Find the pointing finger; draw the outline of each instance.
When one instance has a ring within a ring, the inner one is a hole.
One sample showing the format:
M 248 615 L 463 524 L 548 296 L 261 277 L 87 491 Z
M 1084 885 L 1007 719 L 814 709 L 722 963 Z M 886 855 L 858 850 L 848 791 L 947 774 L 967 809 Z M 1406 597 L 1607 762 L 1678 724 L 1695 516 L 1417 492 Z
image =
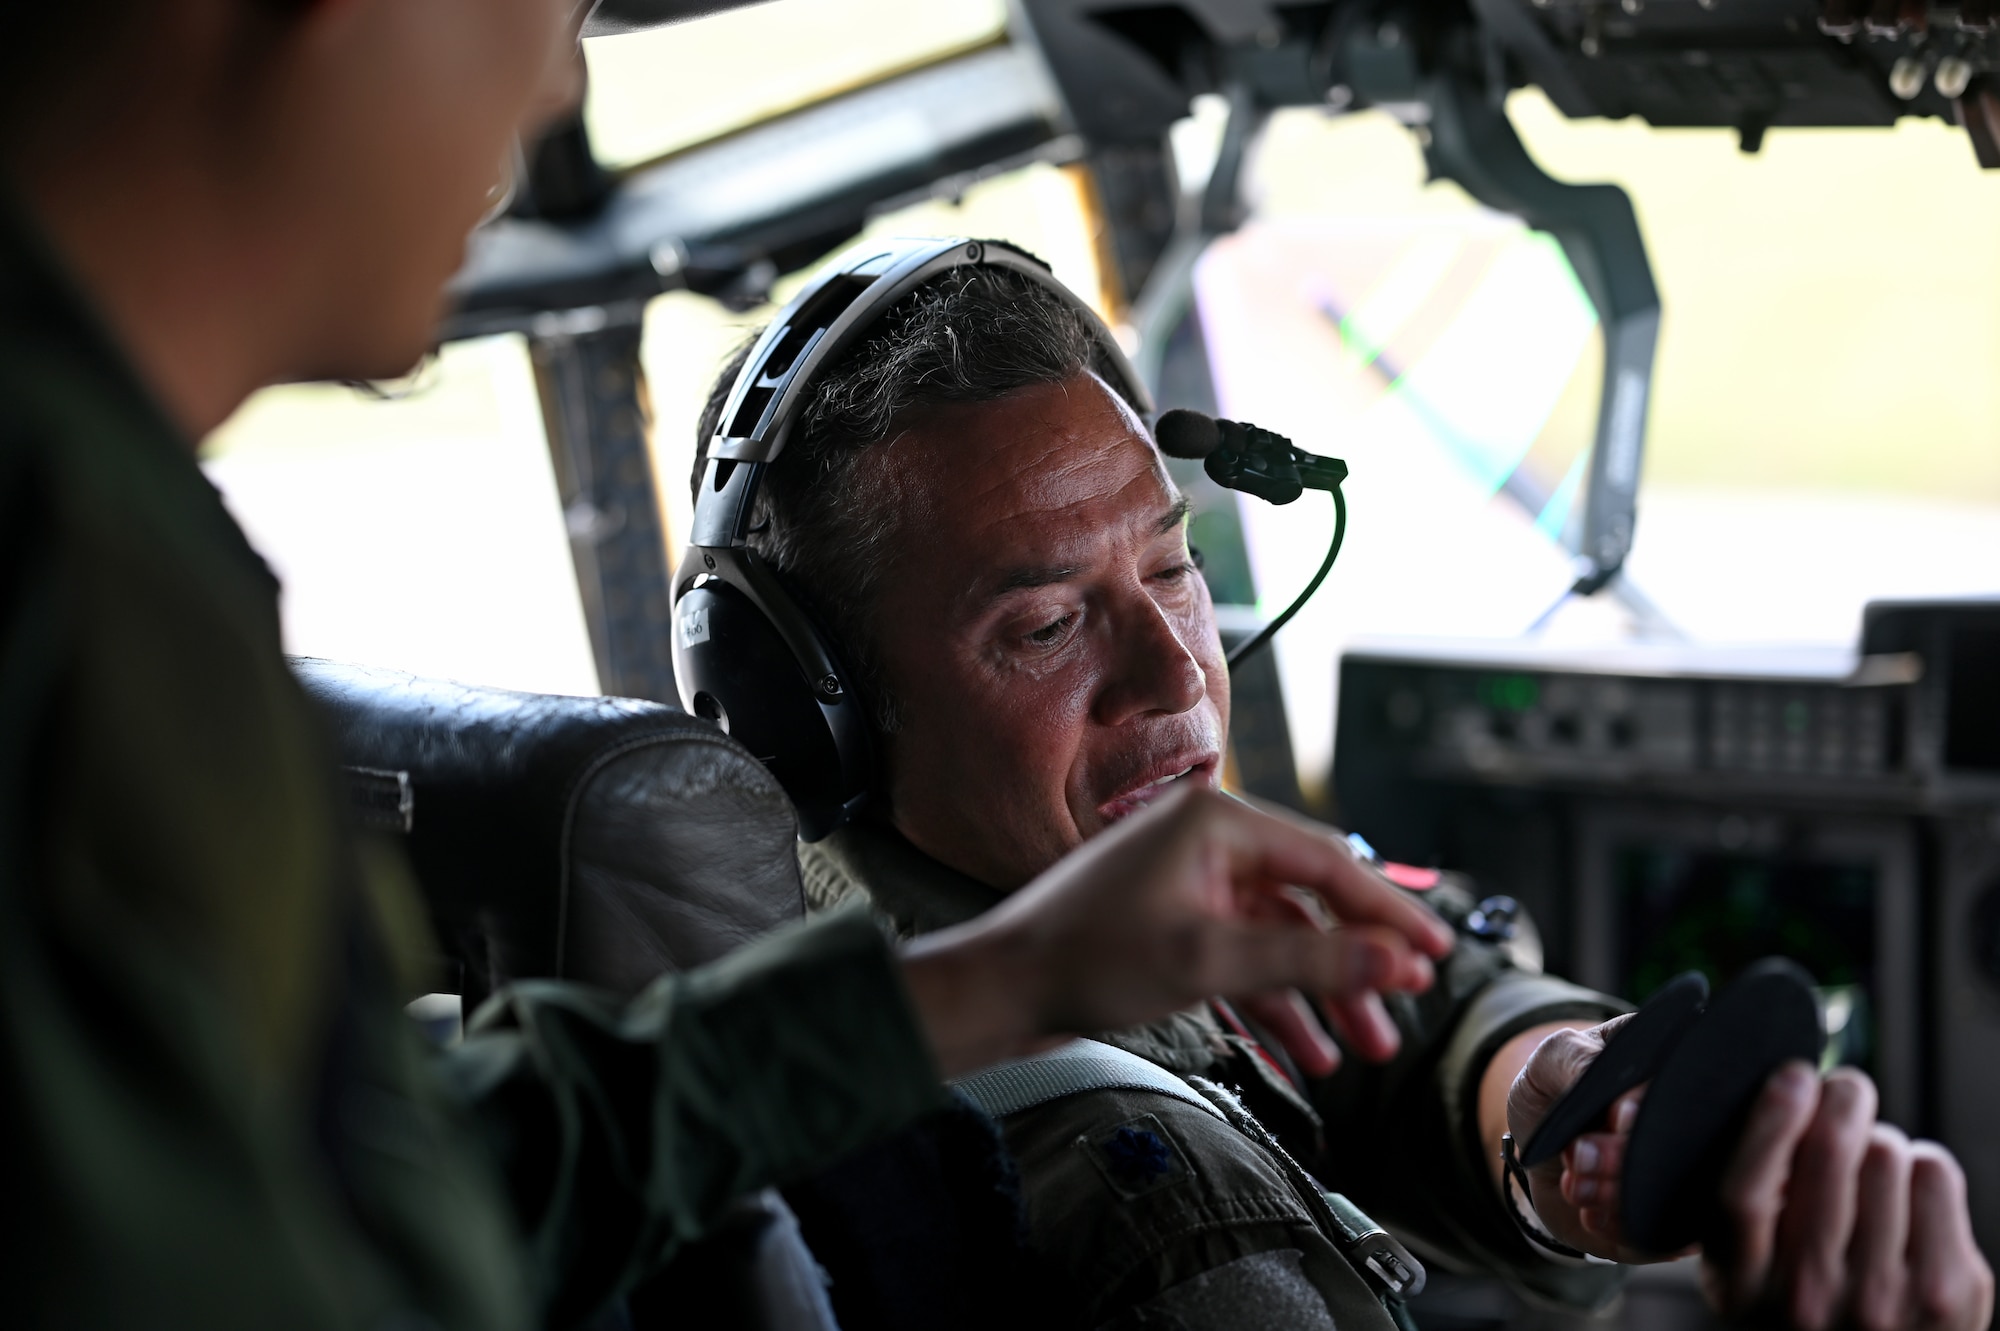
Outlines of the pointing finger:
M 1420 989 L 1428 986 L 1433 973 L 1428 959 L 1412 950 L 1404 937 L 1385 929 L 1341 929 L 1325 932 L 1252 920 L 1215 922 L 1206 946 L 1207 956 L 1201 967 L 1210 992 L 1244 995 L 1296 989 L 1323 995 L 1334 1005 L 1380 989 Z
M 1342 923 L 1375 925 L 1391 929 L 1431 956 L 1442 957 L 1455 942 L 1449 925 L 1401 891 L 1360 860 L 1351 846 L 1328 828 L 1246 805 L 1208 801 L 1209 815 L 1226 820 L 1232 868 L 1240 881 L 1252 877 L 1273 884 L 1293 884 L 1314 894 Z

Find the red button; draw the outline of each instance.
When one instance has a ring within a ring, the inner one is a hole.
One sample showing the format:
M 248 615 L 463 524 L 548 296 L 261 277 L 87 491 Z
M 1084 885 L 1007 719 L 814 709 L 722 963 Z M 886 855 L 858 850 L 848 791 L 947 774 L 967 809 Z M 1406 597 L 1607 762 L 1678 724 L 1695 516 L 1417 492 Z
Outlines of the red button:
M 1435 869 L 1424 868 L 1391 862 L 1381 864 L 1382 873 L 1395 885 L 1413 891 L 1424 891 L 1434 888 L 1441 879 L 1441 872 Z

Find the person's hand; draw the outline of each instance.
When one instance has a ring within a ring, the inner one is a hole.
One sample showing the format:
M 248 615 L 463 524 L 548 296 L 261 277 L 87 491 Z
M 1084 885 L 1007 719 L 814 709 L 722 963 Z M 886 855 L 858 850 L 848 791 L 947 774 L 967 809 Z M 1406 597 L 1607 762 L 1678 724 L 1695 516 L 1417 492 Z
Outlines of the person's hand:
M 1625 1143 L 1637 1110 L 1639 1092 L 1623 1096 L 1610 1110 L 1610 1131 L 1583 1134 L 1559 1155 L 1529 1170 L 1534 1211 L 1552 1235 L 1573 1248 L 1624 1262 L 1659 1260 L 1658 1255 L 1642 1253 L 1622 1245 L 1618 1231 L 1618 1188 Z M 1506 1123 L 1519 1151 L 1524 1149 L 1545 1116 L 1581 1076 L 1632 1014 L 1626 1014 L 1592 1027 L 1556 1030 L 1538 1042 L 1509 1087 L 1506 1102 Z
M 1191 791 L 1160 802 L 1091 841 L 977 921 L 918 940 L 905 950 L 905 973 L 942 1067 L 950 1075 L 1060 1042 L 1071 1035 L 1134 1026 L 1214 996 L 1314 994 L 1353 1049 L 1371 1059 L 1393 1055 L 1398 1038 L 1379 997 L 1383 991 L 1422 991 L 1434 978 L 1430 958 L 1443 956 L 1454 943 L 1448 925 L 1391 887 L 1329 829 L 1253 808 L 1213 792 Z M 1308 892 L 1339 925 L 1329 931 L 1292 900 L 1293 891 Z
M 1952 1154 L 1934 1142 L 1914 1142 L 1878 1119 L 1874 1083 L 1855 1069 L 1838 1069 L 1822 1078 L 1801 1062 L 1775 1073 L 1757 1099 L 1721 1184 L 1722 1232 L 1702 1248 L 1702 1278 L 1710 1302 L 1728 1317 L 1761 1312 L 1806 1331 L 1853 1325 L 1867 1331 L 1986 1331 L 1994 1308 L 1994 1274 L 1973 1240 L 1964 1177 Z M 1551 1232 L 1577 1248 L 1624 1261 L 1656 1261 L 1680 1254 L 1642 1254 L 1623 1245 L 1618 1220 L 1624 1150 L 1644 1087 L 1623 1096 L 1611 1111 L 1608 1131 L 1585 1134 L 1533 1175 L 1536 1212 Z M 1609 1024 L 1587 1031 L 1558 1032 L 1539 1047 L 1517 1080 L 1521 1126 L 1529 1131 L 1601 1048 Z
M 1704 1253 L 1703 1284 L 1716 1308 L 1731 1316 L 1766 1308 L 1806 1331 L 1850 1323 L 1872 1331 L 1986 1331 L 1994 1309 L 1994 1275 L 1972 1236 L 1964 1174 L 1951 1154 L 1935 1142 L 1912 1142 L 1896 1128 L 1877 1122 L 1877 1092 L 1870 1078 L 1853 1069 L 1839 1069 L 1821 1078 L 1800 1062 L 1779 1071 L 1762 1091 L 1722 1182 L 1726 1233 Z

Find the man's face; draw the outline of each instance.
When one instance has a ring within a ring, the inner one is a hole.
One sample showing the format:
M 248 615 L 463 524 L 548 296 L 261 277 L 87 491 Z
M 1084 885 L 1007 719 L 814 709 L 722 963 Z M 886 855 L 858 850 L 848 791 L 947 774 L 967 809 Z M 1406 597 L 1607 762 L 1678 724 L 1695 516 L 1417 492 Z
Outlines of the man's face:
M 899 529 L 873 624 L 878 657 L 901 722 L 885 746 L 892 811 L 897 828 L 931 856 L 1003 890 L 1019 887 L 1083 840 L 1162 795 L 1175 783 L 1218 784 L 1228 717 L 1228 681 L 1208 592 L 1185 546 L 1185 508 L 1140 423 L 1101 381 L 1088 376 L 1020 391 L 998 402 L 931 408 L 868 456 L 878 501 L 896 505 Z
M 587 6 L 572 0 L 351 0 L 309 8 L 287 46 L 280 111 L 289 132 L 271 139 L 281 158 L 274 171 L 288 172 L 291 214 L 311 218 L 312 246 L 325 279 L 314 305 L 321 314 L 309 372 L 338 377 L 382 377 L 406 371 L 430 345 L 446 282 L 462 263 L 467 236 L 490 208 L 518 137 L 528 137 L 576 102 L 582 87 L 577 35 Z

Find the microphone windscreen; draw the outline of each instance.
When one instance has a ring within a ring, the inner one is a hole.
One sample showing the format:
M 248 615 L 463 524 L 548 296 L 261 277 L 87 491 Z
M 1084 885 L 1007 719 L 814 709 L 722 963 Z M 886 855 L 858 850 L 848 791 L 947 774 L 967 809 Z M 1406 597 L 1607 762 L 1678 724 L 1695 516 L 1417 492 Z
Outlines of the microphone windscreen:
M 1202 459 L 1214 452 L 1223 442 L 1222 432 L 1216 419 L 1201 412 L 1183 408 L 1168 411 L 1159 418 L 1155 427 L 1155 435 L 1160 451 L 1171 457 L 1187 459 Z

